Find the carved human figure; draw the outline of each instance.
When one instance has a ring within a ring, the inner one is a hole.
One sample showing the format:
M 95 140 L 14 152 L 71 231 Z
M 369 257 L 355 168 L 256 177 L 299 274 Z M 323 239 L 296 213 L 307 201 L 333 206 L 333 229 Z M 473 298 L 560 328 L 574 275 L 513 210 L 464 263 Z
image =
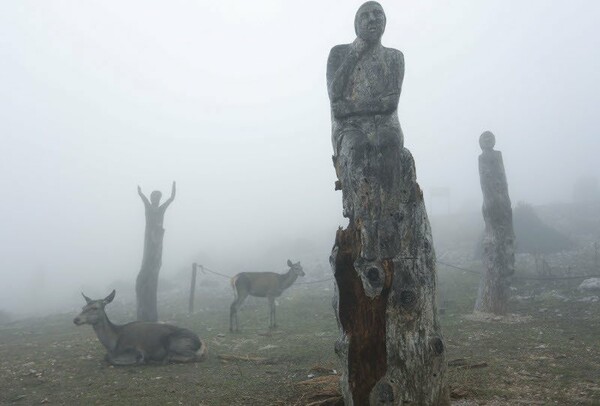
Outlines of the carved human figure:
M 404 58 L 400 51 L 382 46 L 381 40 L 386 24 L 386 16 L 380 4 L 370 1 L 362 5 L 357 12 L 354 24 L 357 37 L 351 44 L 338 45 L 332 48 L 327 62 L 327 83 L 332 115 L 332 141 L 334 153 L 333 159 L 343 196 L 343 213 L 350 221 L 362 224 L 363 256 L 371 260 L 377 253 L 373 243 L 381 228 L 385 228 L 385 224 L 378 225 L 368 207 L 381 207 L 382 218 L 392 216 L 397 212 L 396 201 L 385 197 L 396 194 L 400 155 L 403 148 L 403 136 L 398 117 L 397 110 L 404 74 Z
M 494 150 L 495 142 L 495 136 L 491 131 L 486 131 L 478 138 L 482 153 L 479 157 L 479 165 L 480 181 L 483 197 L 482 212 L 485 224 L 485 230 L 483 244 L 485 272 L 481 280 L 475 310 L 499 314 L 505 313 L 508 299 L 510 284 L 510 278 L 514 272 L 514 237 L 511 202 L 509 197 L 507 181 L 501 152 Z
M 330 52 L 327 67 L 327 84 L 331 107 L 333 159 L 337 177 L 336 188 L 341 188 L 343 195 L 343 214 L 350 220 L 347 228 L 338 230 L 330 259 L 336 283 L 336 291 L 333 302 L 340 332 L 335 348 L 342 365 L 341 387 L 345 405 L 389 405 L 393 404 L 446 405 L 449 399 L 445 382 L 445 351 L 435 304 L 435 257 L 429 224 L 421 190 L 417 183 L 413 156 L 404 146 L 397 110 L 404 74 L 404 58 L 400 51 L 382 46 L 381 41 L 386 25 L 386 15 L 378 3 L 370 1 L 361 6 L 356 13 L 354 26 L 357 37 L 351 44 L 336 45 Z
M 162 251 L 164 232 L 163 226 L 165 211 L 174 200 L 176 192 L 176 183 L 173 181 L 171 196 L 161 206 L 160 202 L 162 195 L 160 191 L 153 191 L 150 195 L 150 201 L 143 193 L 139 185 L 138 188 L 138 193 L 144 204 L 146 221 L 142 265 L 136 281 L 137 309 L 138 320 L 143 321 L 155 321 L 158 319 L 157 300 L 158 275 L 162 264 Z

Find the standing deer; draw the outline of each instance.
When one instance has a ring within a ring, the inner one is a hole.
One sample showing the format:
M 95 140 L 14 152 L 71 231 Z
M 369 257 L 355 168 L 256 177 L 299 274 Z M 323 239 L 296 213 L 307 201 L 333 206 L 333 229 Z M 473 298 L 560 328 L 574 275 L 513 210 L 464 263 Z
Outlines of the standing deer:
M 268 297 L 270 312 L 269 328 L 276 328 L 275 307 L 275 298 L 280 296 L 284 290 L 290 287 L 296 280 L 298 276 L 304 276 L 305 274 L 302 267 L 299 262 L 294 264 L 288 259 L 287 264 L 290 268 L 287 273 L 281 274 L 270 272 L 243 272 L 236 275 L 231 279 L 231 284 L 234 291 L 234 300 L 230 308 L 230 332 L 239 331 L 239 325 L 237 313 L 243 303 L 248 296 L 263 297 Z
M 99 340 L 107 348 L 106 360 L 114 366 L 143 364 L 149 361 L 156 361 L 164 363 L 173 362 L 187 362 L 202 361 L 206 355 L 206 347 L 196 334 L 189 330 L 171 325 L 162 323 L 136 321 L 122 325 L 114 325 L 108 318 L 104 310 L 105 306 L 113 300 L 116 293 L 114 289 L 105 299 L 93 300 L 82 294 L 87 303 L 83 308 L 81 313 L 72 321 L 77 325 L 91 324 Z

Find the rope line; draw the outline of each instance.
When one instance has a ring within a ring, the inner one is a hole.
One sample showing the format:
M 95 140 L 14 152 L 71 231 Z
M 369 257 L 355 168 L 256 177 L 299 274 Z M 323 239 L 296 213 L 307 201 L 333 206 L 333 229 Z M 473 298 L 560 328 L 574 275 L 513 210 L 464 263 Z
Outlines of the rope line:
M 335 278 L 331 277 L 329 278 L 315 281 L 303 282 L 296 283 L 293 285 L 301 285 L 312 284 L 326 282 L 330 281 L 334 279 Z
M 198 265 L 201 271 L 206 272 L 220 276 L 226 278 L 230 279 L 233 277 L 215 271 L 202 265 Z M 314 281 L 304 282 L 300 282 L 293 284 L 295 285 L 299 285 L 312 284 L 325 282 L 330 281 L 334 279 L 333 277 L 325 279 Z
M 479 271 L 474 270 L 461 267 L 443 262 L 438 260 L 437 263 L 440 264 L 444 265 L 451 268 L 468 272 L 475 274 L 481 274 L 481 272 Z
M 582 279 L 600 277 L 600 274 L 590 274 L 586 275 L 571 275 L 567 276 L 545 277 L 537 277 L 517 276 L 512 279 L 518 280 L 559 280 Z M 458 266 L 441 261 L 436 262 L 447 267 L 475 274 L 482 275 L 481 271 L 466 268 Z M 233 277 L 215 271 L 202 265 L 198 265 L 201 271 L 205 273 L 207 272 L 225 278 L 230 279 Z M 315 281 L 301 282 L 295 283 L 295 285 L 304 285 L 328 282 L 334 280 L 334 277 L 324 279 Z
M 231 280 L 232 276 L 226 275 L 215 271 L 202 265 L 198 265 L 200 268 L 202 272 L 208 272 Z
M 590 274 L 588 275 L 574 275 L 568 276 L 546 277 L 535 277 L 517 276 L 512 279 L 519 280 L 558 280 L 579 279 L 583 279 L 595 277 L 600 277 L 600 274 Z M 437 263 L 444 265 L 451 268 L 468 272 L 475 274 L 481 274 L 480 271 L 473 270 L 446 263 L 441 261 L 437 261 Z

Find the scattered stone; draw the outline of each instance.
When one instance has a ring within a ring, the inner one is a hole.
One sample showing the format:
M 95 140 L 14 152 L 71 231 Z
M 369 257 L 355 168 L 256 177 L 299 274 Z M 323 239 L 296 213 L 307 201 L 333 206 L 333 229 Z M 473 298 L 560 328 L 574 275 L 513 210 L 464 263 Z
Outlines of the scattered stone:
M 579 285 L 578 290 L 583 291 L 600 291 L 600 278 L 590 278 L 585 280 Z
M 474 312 L 471 314 L 465 315 L 464 319 L 471 321 L 480 322 L 495 322 L 499 323 L 512 324 L 530 322 L 533 318 L 530 316 L 524 316 L 516 314 L 508 314 L 501 316 L 489 313 L 479 312 Z M 542 311 L 542 309 L 539 310 Z
M 591 303 L 600 301 L 600 298 L 597 296 L 587 296 L 577 300 L 578 302 Z
M 276 348 L 278 348 L 278 346 L 270 344 L 267 345 L 262 347 L 258 349 L 258 351 L 262 351 L 271 349 Z

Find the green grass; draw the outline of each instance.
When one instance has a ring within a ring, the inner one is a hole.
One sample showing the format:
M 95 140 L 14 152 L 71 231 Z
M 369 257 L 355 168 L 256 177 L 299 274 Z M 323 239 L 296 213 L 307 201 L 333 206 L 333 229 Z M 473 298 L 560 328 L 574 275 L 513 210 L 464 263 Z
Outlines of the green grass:
M 229 292 L 200 290 L 197 297 L 197 313 L 186 315 L 187 302 L 183 296 L 160 304 L 163 318 L 196 331 L 207 343 L 210 356 L 206 362 L 193 364 L 153 365 L 138 367 L 112 367 L 103 362 L 104 350 L 89 326 L 76 327 L 72 322 L 75 313 L 26 320 L 0 326 L 0 404 L 131 405 L 269 405 L 306 404 L 306 389 L 296 383 L 308 379 L 309 374 L 323 375 L 310 370 L 315 365 L 340 370 L 333 348 L 338 332 L 331 304 L 332 291 L 325 291 L 326 284 L 295 286 L 280 298 L 277 313 L 279 328 L 268 335 L 268 307 L 265 299 L 250 299 L 239 315 L 242 333 L 228 333 Z M 487 363 L 480 368 L 449 367 L 448 380 L 454 394 L 477 404 L 532 404 L 585 405 L 600 404 L 600 303 L 565 302 L 551 295 L 538 295 L 526 301 L 512 301 L 510 312 L 532 317 L 524 323 L 507 324 L 500 321 L 484 322 L 470 321 L 463 316 L 471 312 L 476 292 L 477 276 L 449 272 L 441 274 L 439 285 L 445 301 L 445 313 L 441 316 L 448 360 L 465 358 L 468 364 Z M 110 318 L 122 322 L 129 318 L 132 310 L 114 303 L 107 308 Z M 268 359 L 261 363 L 246 361 L 222 362 L 217 354 L 258 357 Z M 517 294 L 526 294 L 534 289 L 531 285 L 521 285 Z

